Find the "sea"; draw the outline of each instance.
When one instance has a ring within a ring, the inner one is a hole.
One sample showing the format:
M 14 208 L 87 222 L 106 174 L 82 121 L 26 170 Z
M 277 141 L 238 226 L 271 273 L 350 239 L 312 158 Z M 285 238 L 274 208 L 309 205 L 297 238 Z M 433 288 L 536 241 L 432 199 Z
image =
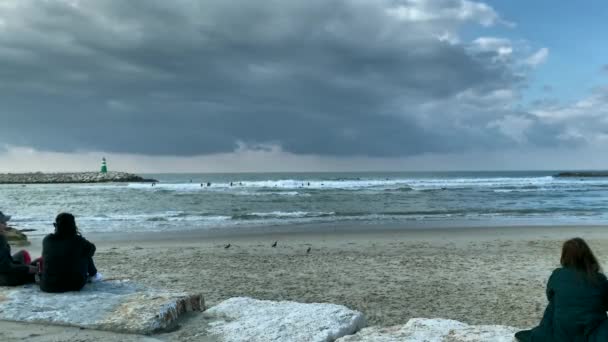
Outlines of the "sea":
M 45 234 L 53 230 L 52 222 L 56 214 L 66 211 L 75 214 L 80 229 L 87 232 L 142 232 L 198 231 L 230 229 L 240 231 L 254 228 L 279 226 L 285 230 L 302 226 L 329 227 L 337 225 L 355 225 L 369 229 L 388 226 L 400 227 L 486 226 L 532 225 L 608 225 L 608 178 L 555 178 L 556 171 L 512 172 L 384 172 L 362 173 L 256 173 L 212 174 L 145 174 L 141 176 L 157 179 L 159 183 L 98 184 L 0 185 L 0 210 L 13 216 L 11 225 L 25 229 L 35 229 L 34 234 Z

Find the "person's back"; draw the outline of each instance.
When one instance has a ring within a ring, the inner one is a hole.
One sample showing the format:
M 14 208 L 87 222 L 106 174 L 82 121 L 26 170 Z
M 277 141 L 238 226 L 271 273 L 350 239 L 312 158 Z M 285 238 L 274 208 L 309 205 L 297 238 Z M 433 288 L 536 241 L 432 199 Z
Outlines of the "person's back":
M 608 281 L 603 274 L 598 273 L 594 279 L 589 278 L 579 271 L 569 268 L 561 268 L 554 271 L 548 283 L 548 290 L 553 297 L 553 341 L 577 341 L 583 336 L 591 336 L 595 329 L 608 319 L 606 312 L 608 308 Z
M 85 285 L 87 278 L 87 273 L 82 271 L 87 269 L 88 259 L 93 256 L 96 247 L 81 236 L 64 237 L 53 234 L 48 234 L 43 241 L 43 251 L 42 255 L 43 263 L 43 268 L 41 278 L 41 289 L 46 292 L 56 292 L 75 291 L 79 290 Z
M 92 257 L 95 252 L 95 246 L 77 233 L 74 219 L 71 214 L 60 214 L 56 221 L 56 232 L 48 235 L 44 238 L 42 256 L 43 263 L 40 284 L 41 291 L 50 292 L 79 291 L 86 283 L 88 276 L 92 275 L 91 268 L 96 272 L 92 263 Z M 66 225 L 66 220 L 68 229 L 63 229 Z
M 554 270 L 547 284 L 546 294 L 549 303 L 538 326 L 530 330 L 520 331 L 514 335 L 519 342 L 608 342 L 608 317 L 606 313 L 608 309 L 608 280 L 601 270 L 601 266 L 591 250 L 584 240 L 579 238 L 569 239 L 564 243 L 560 262 L 562 267 Z

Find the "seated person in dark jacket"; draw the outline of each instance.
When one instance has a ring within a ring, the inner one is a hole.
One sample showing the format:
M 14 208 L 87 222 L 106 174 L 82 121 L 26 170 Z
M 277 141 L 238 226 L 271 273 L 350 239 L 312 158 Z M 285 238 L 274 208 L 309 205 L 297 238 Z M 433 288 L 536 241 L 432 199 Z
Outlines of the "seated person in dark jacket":
M 545 342 L 588 341 L 593 342 L 608 341 L 608 318 L 606 312 L 608 308 L 608 280 L 601 272 L 601 267 L 591 250 L 583 239 L 575 238 L 565 242 L 562 249 L 561 263 L 562 267 L 555 270 L 550 277 L 547 286 L 547 295 L 549 302 L 539 326 L 531 330 L 517 332 L 515 336 L 520 342 Z
M 11 248 L 6 239 L 1 228 L 0 229 L 0 286 L 16 286 L 35 282 L 35 274 L 37 271 L 37 267 L 30 265 L 31 257 L 27 251 L 23 250 L 11 256 Z
M 46 236 L 43 241 L 42 260 L 42 270 L 40 286 L 42 291 L 49 292 L 55 292 L 78 291 L 85 285 L 89 277 L 95 276 L 97 272 L 92 259 L 96 249 L 94 245 L 81 236 L 76 225 L 74 215 L 67 213 L 61 213 L 56 217 L 55 224 L 55 232 Z

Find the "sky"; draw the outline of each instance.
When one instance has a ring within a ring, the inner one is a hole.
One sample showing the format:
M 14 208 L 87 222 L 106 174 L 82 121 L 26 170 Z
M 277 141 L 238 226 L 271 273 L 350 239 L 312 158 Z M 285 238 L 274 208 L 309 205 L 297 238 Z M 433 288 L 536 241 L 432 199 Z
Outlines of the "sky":
M 0 5 L 0 172 L 97 170 L 104 155 L 111 169 L 138 172 L 335 171 L 591 169 L 608 168 L 608 47 L 603 36 L 607 30 L 608 2 L 597 0 L 581 2 L 562 1 L 376 0 L 173 0 L 1 0 Z

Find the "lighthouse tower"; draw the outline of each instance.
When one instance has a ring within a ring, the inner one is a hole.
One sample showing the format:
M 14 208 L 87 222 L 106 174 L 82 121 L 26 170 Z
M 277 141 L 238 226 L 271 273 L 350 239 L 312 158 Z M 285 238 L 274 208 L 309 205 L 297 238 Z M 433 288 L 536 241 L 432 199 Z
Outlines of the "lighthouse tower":
M 102 159 L 101 169 L 100 172 L 104 174 L 107 173 L 108 169 L 107 171 L 107 166 L 106 159 L 104 156 Z

